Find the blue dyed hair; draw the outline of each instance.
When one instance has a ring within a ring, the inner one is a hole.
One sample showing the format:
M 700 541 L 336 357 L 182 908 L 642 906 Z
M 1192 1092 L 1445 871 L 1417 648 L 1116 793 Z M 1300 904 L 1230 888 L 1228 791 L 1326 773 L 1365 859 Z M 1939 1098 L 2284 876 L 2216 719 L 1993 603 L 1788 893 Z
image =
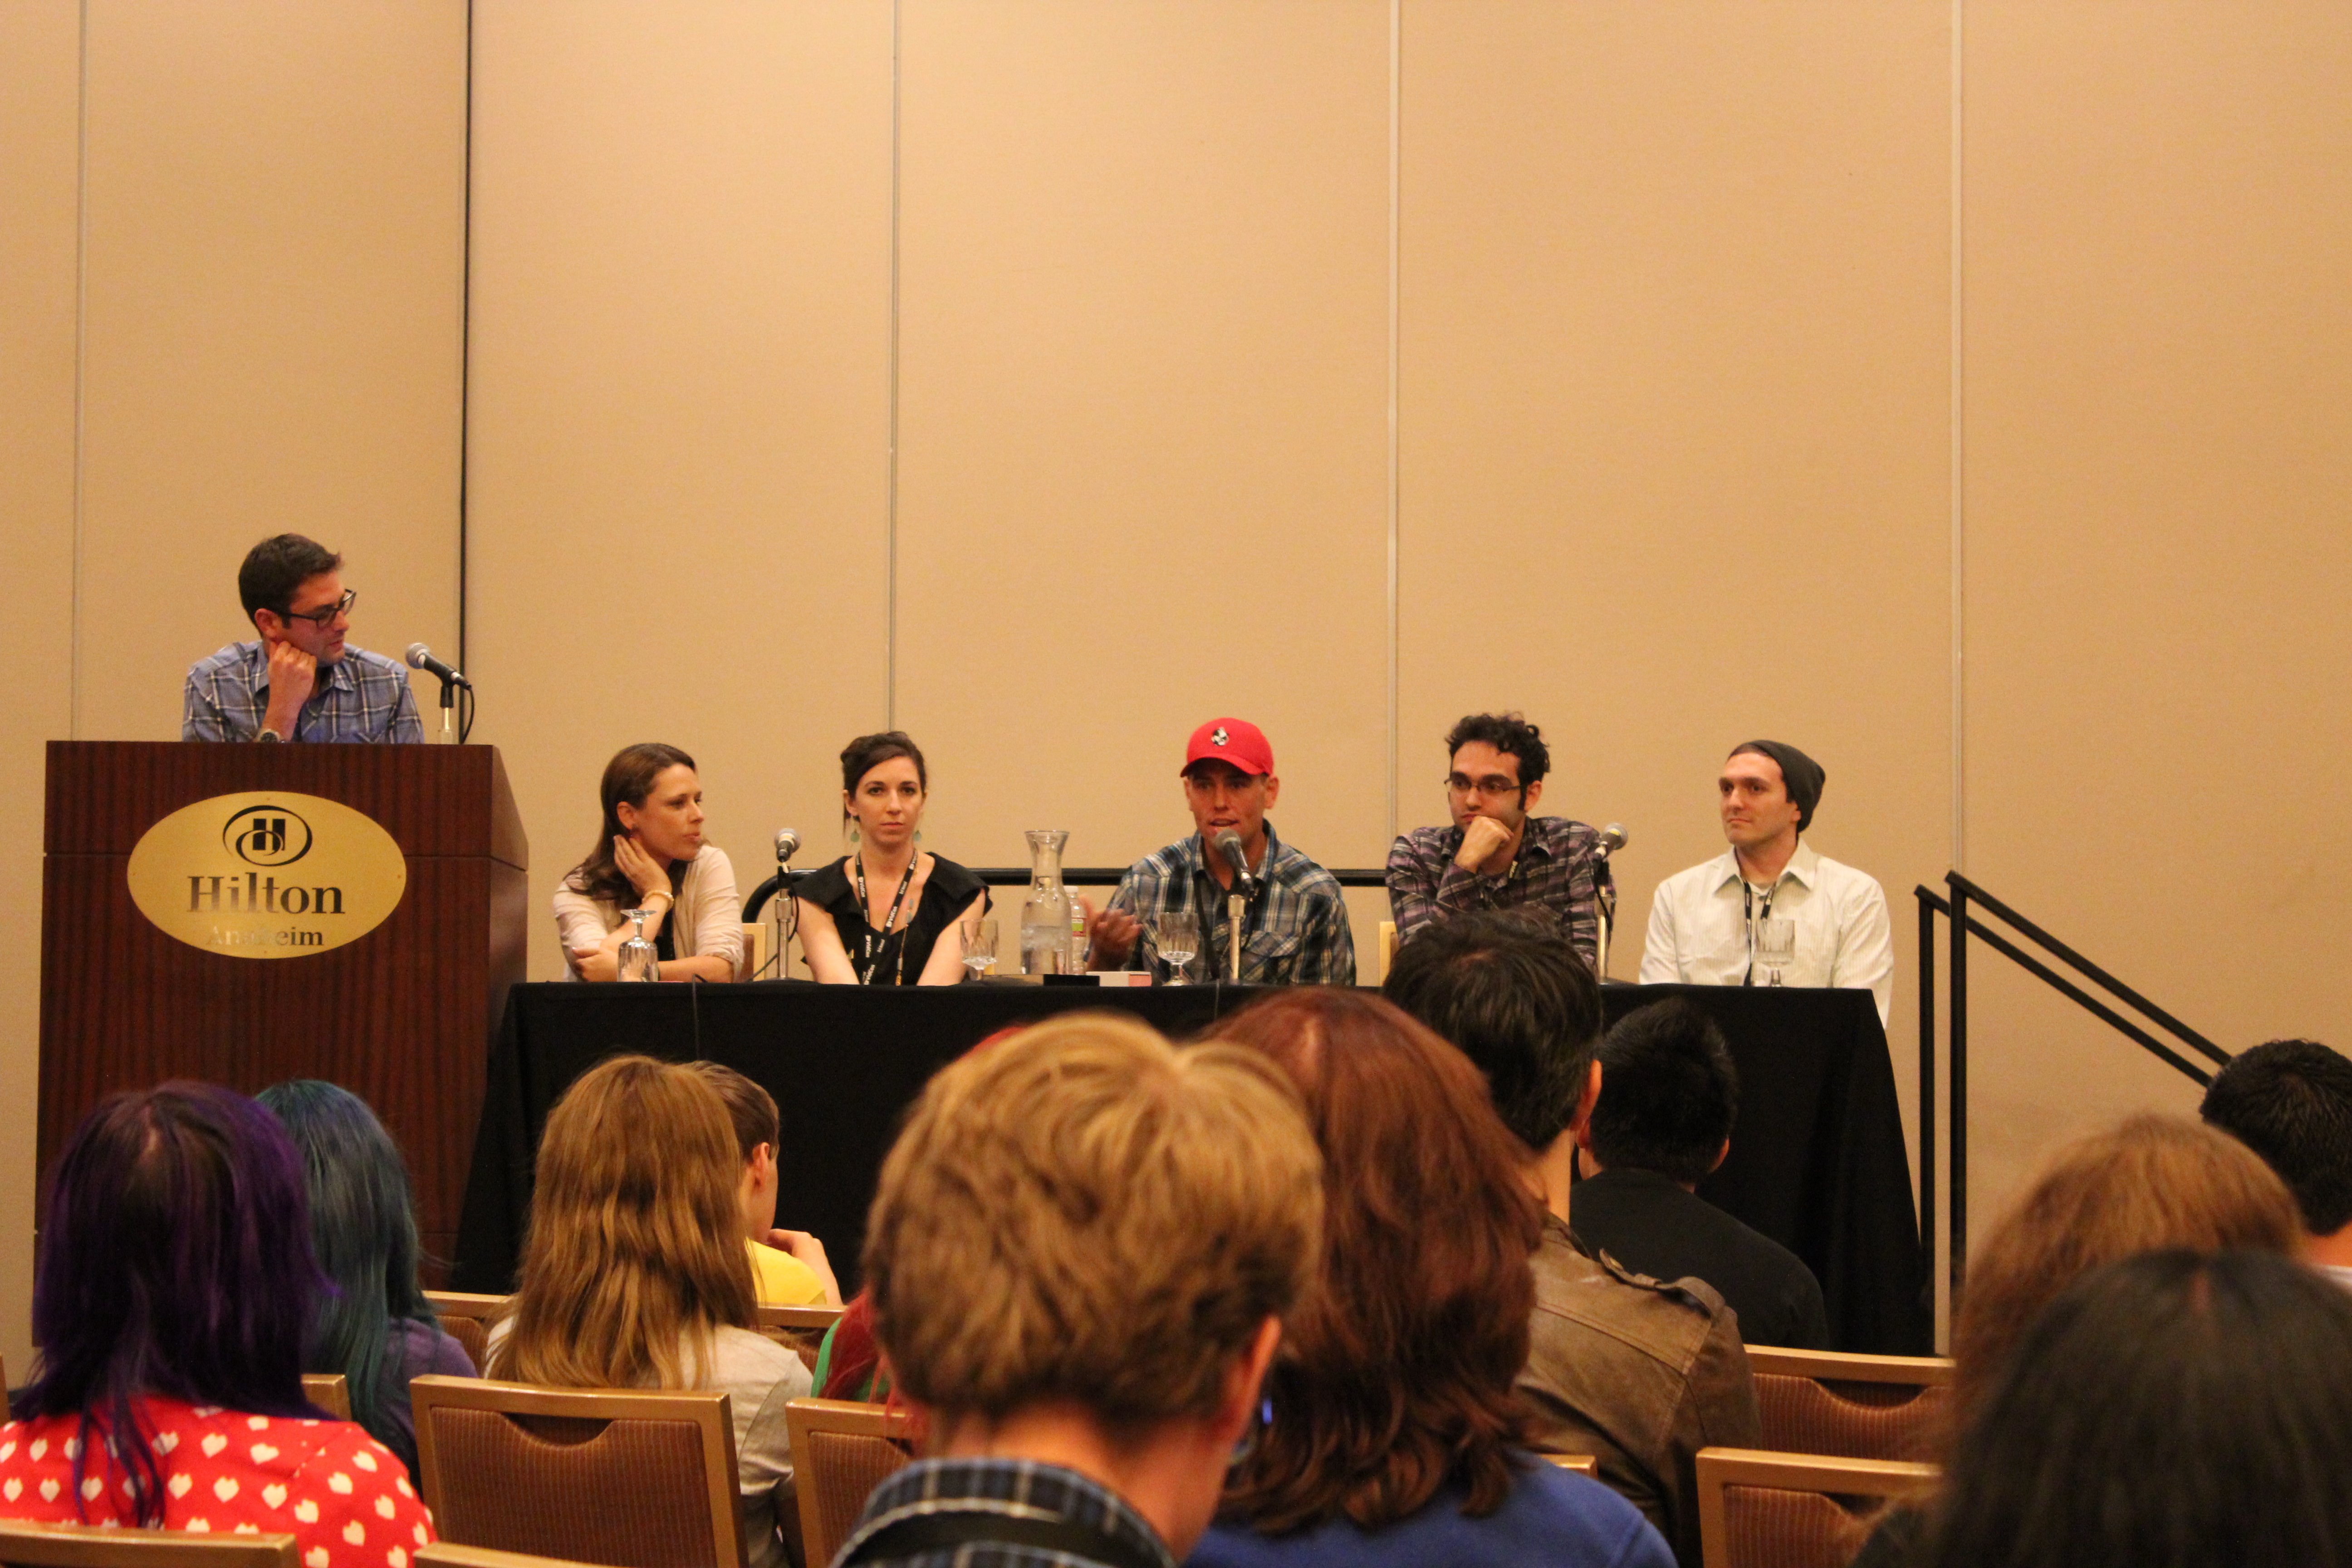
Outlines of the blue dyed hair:
M 307 1179 L 312 1248 L 335 1289 L 318 1300 L 303 1361 L 307 1371 L 344 1374 L 354 1420 L 397 1453 L 405 1444 L 383 1406 L 383 1377 L 391 1324 L 396 1320 L 436 1321 L 418 1283 L 419 1246 L 410 1177 L 400 1151 L 366 1102 L 338 1085 L 299 1079 L 268 1087 L 257 1099 L 283 1123 L 299 1152 Z
M 179 1081 L 109 1097 L 83 1119 L 53 1169 L 39 1240 L 33 1307 L 33 1331 L 41 1347 L 40 1373 L 15 1402 L 19 1418 L 79 1415 L 81 1448 L 74 1462 L 78 1493 L 84 1467 L 111 1453 L 126 1473 L 140 1524 L 162 1522 L 163 1475 L 135 1415 L 137 1400 L 148 1393 L 268 1415 L 320 1418 L 301 1390 L 301 1347 L 315 1298 L 328 1288 L 313 1259 L 299 1156 L 280 1124 L 253 1100 L 213 1085 Z

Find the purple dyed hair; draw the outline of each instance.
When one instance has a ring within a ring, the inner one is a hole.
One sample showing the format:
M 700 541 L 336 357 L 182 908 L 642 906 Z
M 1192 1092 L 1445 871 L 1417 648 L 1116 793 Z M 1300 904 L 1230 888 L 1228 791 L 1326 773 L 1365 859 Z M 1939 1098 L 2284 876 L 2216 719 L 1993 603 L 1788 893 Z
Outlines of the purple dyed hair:
M 180 1081 L 109 1097 L 84 1118 L 54 1168 L 41 1227 L 33 1305 L 33 1333 L 42 1348 L 40 1373 L 14 1402 L 18 1418 L 79 1414 L 81 1445 L 73 1477 L 79 1491 L 83 1466 L 109 1452 L 126 1472 L 141 1524 L 162 1522 L 163 1477 L 136 1414 L 141 1396 L 154 1394 L 261 1415 L 320 1417 L 301 1391 L 301 1353 L 317 1292 L 331 1288 L 312 1258 L 302 1161 L 278 1120 L 251 1100 L 214 1085 Z

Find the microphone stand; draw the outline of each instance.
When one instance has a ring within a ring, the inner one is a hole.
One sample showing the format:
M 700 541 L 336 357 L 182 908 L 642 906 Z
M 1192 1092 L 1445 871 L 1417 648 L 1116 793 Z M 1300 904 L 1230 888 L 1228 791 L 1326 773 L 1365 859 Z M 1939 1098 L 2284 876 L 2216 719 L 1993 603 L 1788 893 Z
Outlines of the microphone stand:
M 1243 883 L 1237 877 L 1228 891 L 1227 907 L 1229 924 L 1230 975 L 1233 982 L 1238 984 L 1241 972 L 1241 957 L 1248 896 L 1243 889 Z
M 1606 980 L 1616 899 L 1616 890 L 1612 877 L 1609 877 L 1609 861 L 1604 854 L 1601 863 L 1601 873 L 1606 878 L 1597 889 L 1596 910 L 1598 920 L 1598 938 L 1595 974 L 1596 980 Z
M 456 684 L 449 677 L 444 676 L 440 678 L 440 699 L 441 721 L 440 743 L 453 743 L 456 738 L 453 729 L 453 714 L 455 707 Z

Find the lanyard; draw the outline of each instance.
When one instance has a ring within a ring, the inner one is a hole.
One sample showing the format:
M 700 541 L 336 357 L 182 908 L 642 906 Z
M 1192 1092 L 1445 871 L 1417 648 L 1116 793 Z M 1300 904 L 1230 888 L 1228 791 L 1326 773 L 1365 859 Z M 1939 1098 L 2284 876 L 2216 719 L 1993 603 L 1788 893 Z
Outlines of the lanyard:
M 869 983 L 877 951 L 887 944 L 911 882 L 916 857 L 911 856 L 882 928 L 877 934 L 869 925 L 862 942 L 866 974 L 861 977 L 862 983 Z M 854 858 L 861 921 L 869 919 L 870 902 L 861 853 Z M 898 984 L 902 976 L 895 973 L 891 984 Z

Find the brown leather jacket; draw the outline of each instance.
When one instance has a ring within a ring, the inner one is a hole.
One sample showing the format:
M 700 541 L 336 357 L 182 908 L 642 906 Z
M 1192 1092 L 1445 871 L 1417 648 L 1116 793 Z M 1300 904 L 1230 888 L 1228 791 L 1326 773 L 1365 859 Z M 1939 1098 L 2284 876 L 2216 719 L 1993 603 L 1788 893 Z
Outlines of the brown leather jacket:
M 1529 1362 L 1517 1386 L 1537 1412 L 1530 1440 L 1540 1451 L 1595 1455 L 1601 1480 L 1635 1504 L 1666 1538 L 1685 1568 L 1697 1568 L 1701 1559 L 1694 1456 L 1704 1446 L 1758 1447 L 1761 1433 L 1753 1381 L 1734 1314 L 1714 1289 L 1695 1278 L 1664 1284 L 1588 1254 L 1561 1220 L 1549 1215 L 1534 1265 L 1537 1301 L 1532 1320 Z

